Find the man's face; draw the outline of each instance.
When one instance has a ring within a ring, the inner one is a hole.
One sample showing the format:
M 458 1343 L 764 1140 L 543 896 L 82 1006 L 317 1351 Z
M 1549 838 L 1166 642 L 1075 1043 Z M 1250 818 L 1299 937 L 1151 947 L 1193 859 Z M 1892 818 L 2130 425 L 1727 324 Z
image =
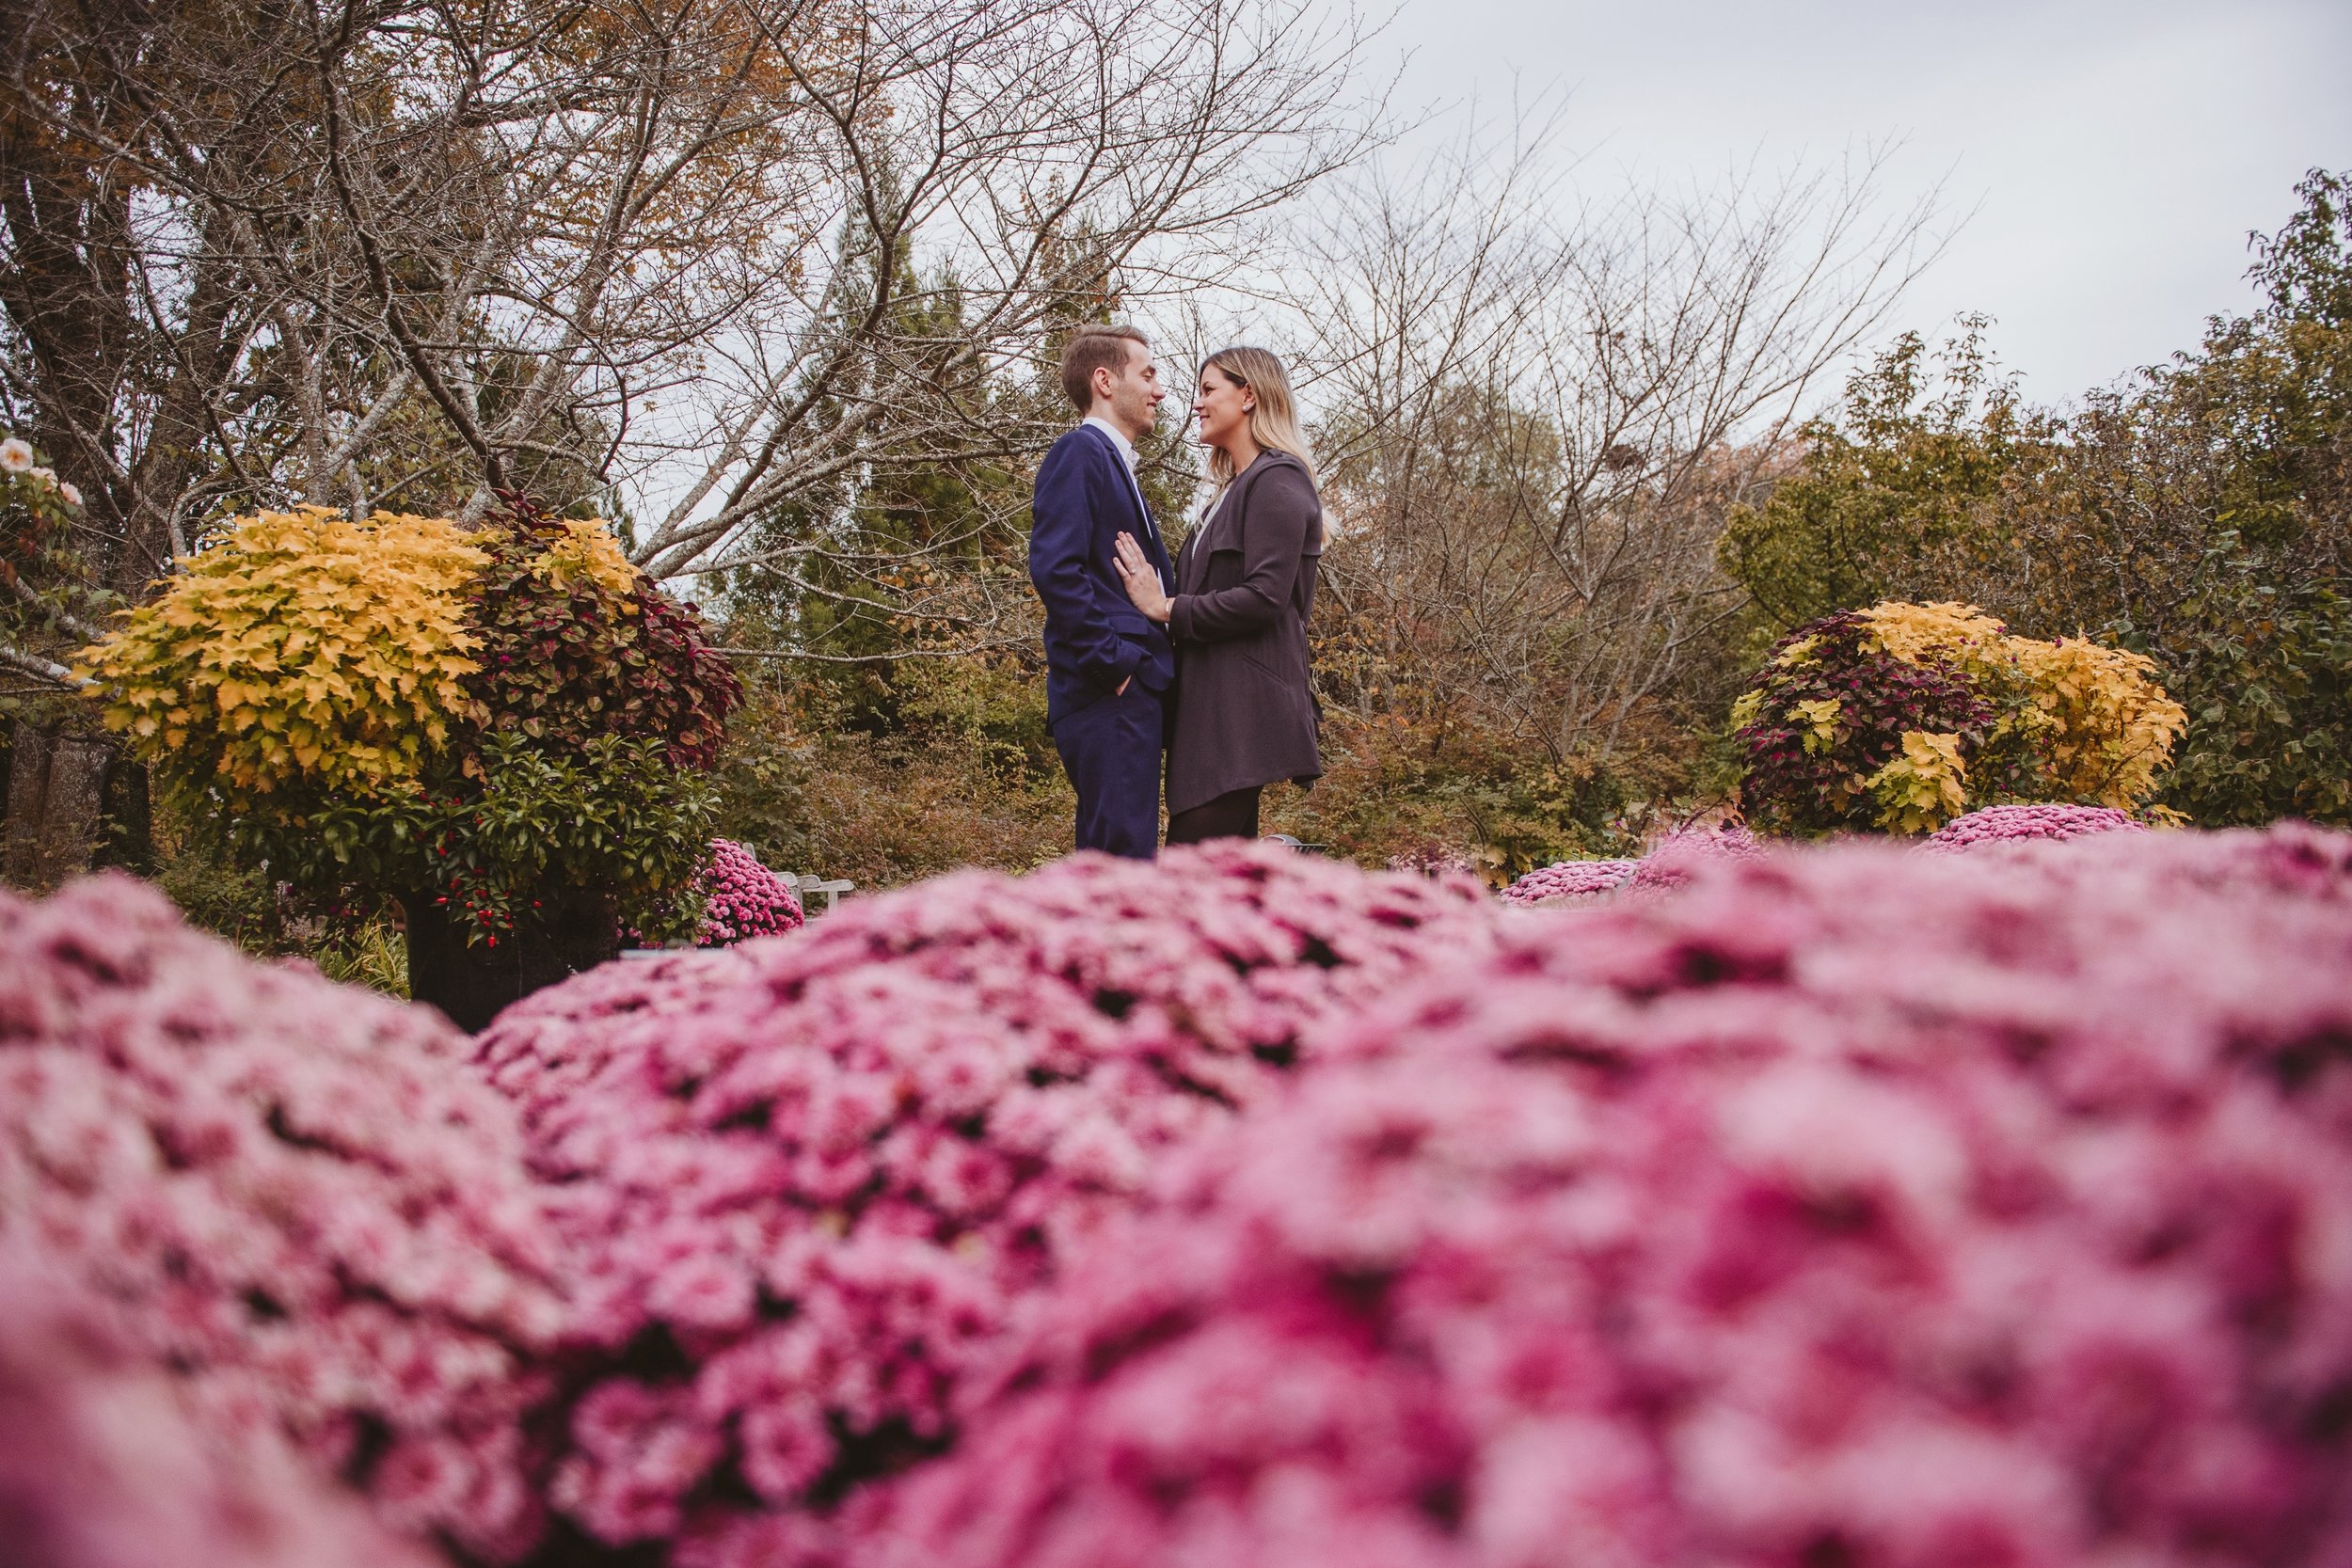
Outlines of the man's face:
M 1134 440 L 1138 441 L 1153 427 L 1157 406 L 1166 394 L 1151 352 L 1144 344 L 1126 339 L 1127 359 L 1121 372 L 1099 371 L 1096 375 L 1097 413 L 1104 398 L 1104 382 L 1108 380 L 1109 419 Z

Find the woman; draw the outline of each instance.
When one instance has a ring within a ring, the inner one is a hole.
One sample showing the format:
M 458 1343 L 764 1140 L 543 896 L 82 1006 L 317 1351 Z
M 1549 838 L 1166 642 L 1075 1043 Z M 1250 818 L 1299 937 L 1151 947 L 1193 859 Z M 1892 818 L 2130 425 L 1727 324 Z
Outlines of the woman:
M 1117 566 L 1131 599 L 1144 615 L 1168 626 L 1177 656 L 1167 753 L 1168 844 L 1196 843 L 1216 836 L 1257 837 L 1260 790 L 1281 778 L 1306 783 L 1320 775 L 1316 707 L 1310 689 L 1307 629 L 1323 541 L 1320 503 L 1286 372 L 1266 350 L 1238 346 L 1212 355 L 1201 371 L 1193 410 L 1219 494 L 1174 562 L 1177 593 L 1170 598 L 1133 536 L 1120 535 Z

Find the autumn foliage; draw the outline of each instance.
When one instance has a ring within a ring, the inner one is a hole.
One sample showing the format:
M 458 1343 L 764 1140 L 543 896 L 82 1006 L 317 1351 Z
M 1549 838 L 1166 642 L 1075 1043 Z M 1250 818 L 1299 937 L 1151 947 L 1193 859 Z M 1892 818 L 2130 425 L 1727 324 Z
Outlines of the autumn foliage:
M 579 755 L 596 736 L 657 737 L 678 768 L 706 768 L 717 758 L 726 713 L 739 701 L 740 690 L 723 657 L 710 650 L 695 612 L 666 596 L 628 562 L 603 524 L 551 517 L 517 508 L 480 540 L 487 561 L 469 589 L 469 628 L 479 641 L 478 664 L 467 684 L 486 733 L 524 736 L 537 749 Z
M 182 808 L 278 878 L 316 889 L 363 888 L 402 899 L 413 928 L 443 911 L 486 945 L 550 909 L 579 901 L 658 904 L 691 877 L 707 841 L 708 800 L 693 775 L 712 761 L 740 689 L 691 608 L 675 603 L 628 562 L 602 523 L 556 518 L 517 498 L 475 531 L 444 520 L 380 515 L 359 524 L 317 507 L 240 520 L 85 657 L 105 698 L 105 720 L 147 761 Z
M 1884 602 L 1866 610 L 1841 611 L 1803 627 L 1781 641 L 1731 710 L 1745 764 L 1742 799 L 1752 820 L 1779 831 L 1814 833 L 1847 828 L 1926 833 L 1974 807 L 2002 802 L 2064 800 L 2130 809 L 2152 797 L 2186 719 L 2166 693 L 2147 657 L 2075 638 L 2046 641 L 2010 636 L 2002 624 L 1963 604 Z
M 468 589 L 490 557 L 462 529 L 445 520 L 378 514 L 362 522 L 314 507 L 248 518 L 186 562 L 163 594 L 130 615 L 119 631 L 86 654 L 88 671 L 106 689 L 105 721 L 139 752 L 198 787 L 226 787 L 246 810 L 303 786 L 371 794 L 412 784 L 478 709 L 465 683 L 482 668 L 470 655 L 481 641 L 467 626 Z

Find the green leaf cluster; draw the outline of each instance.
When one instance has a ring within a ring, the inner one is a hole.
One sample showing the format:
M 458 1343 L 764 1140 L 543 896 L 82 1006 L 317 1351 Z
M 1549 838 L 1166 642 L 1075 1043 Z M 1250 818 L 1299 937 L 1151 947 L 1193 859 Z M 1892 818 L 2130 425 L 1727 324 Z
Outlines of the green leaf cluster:
M 716 793 L 705 774 L 677 770 L 660 738 L 600 736 L 570 752 L 550 752 L 510 733 L 482 739 L 478 778 L 443 778 L 417 791 L 327 797 L 288 817 L 246 816 L 230 823 L 230 837 L 246 860 L 267 859 L 276 873 L 305 887 L 356 885 L 392 889 L 447 909 L 490 943 L 546 903 L 584 893 L 614 897 L 616 914 L 660 939 L 691 925 L 694 910 L 679 897 L 707 852 Z

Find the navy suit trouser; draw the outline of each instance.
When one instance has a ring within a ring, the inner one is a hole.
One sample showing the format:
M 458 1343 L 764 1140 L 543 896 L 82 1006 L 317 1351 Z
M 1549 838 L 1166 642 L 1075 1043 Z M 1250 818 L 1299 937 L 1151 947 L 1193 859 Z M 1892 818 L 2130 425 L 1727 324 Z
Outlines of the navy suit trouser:
M 1132 681 L 1124 693 L 1103 698 L 1064 715 L 1051 726 L 1053 737 L 1077 798 L 1075 827 L 1076 847 L 1149 861 L 1155 857 L 1158 838 L 1164 723 L 1162 697 Z

